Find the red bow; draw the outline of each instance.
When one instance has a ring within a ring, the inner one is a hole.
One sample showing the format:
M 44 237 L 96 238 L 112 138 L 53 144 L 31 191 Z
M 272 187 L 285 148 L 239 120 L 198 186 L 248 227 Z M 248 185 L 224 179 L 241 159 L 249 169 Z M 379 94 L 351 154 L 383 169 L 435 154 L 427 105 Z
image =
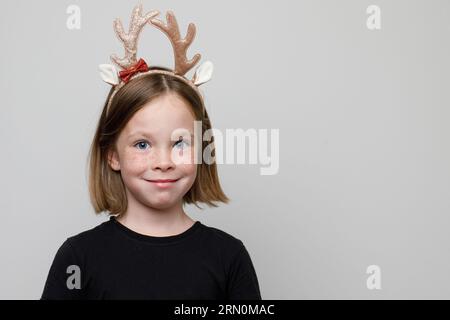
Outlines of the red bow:
M 136 64 L 129 68 L 119 72 L 119 77 L 126 83 L 128 82 L 133 75 L 139 72 L 145 72 L 149 70 L 149 69 L 145 61 L 141 58 Z

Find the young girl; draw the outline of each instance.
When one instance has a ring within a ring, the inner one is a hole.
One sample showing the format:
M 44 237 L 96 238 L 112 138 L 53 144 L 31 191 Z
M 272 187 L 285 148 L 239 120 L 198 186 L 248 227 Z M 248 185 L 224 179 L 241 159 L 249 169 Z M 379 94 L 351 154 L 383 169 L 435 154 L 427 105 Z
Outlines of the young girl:
M 195 26 L 190 23 L 186 39 L 181 39 L 176 20 L 172 12 L 167 13 L 167 25 L 155 18 L 159 14 L 156 10 L 142 16 L 142 5 L 134 9 L 130 24 L 129 33 L 125 33 L 120 20 L 115 21 L 115 31 L 125 47 L 125 57 L 121 59 L 113 55 L 112 60 L 123 69 L 119 73 L 112 65 L 100 65 L 102 79 L 113 86 L 104 105 L 90 152 L 89 185 L 91 200 L 96 213 L 109 212 L 109 220 L 91 229 L 68 238 L 58 250 L 51 266 L 41 299 L 261 299 L 257 276 L 248 252 L 242 241 L 225 232 L 191 219 L 184 210 L 184 205 L 202 203 L 212 206 L 217 206 L 214 202 L 228 203 L 228 199 L 221 189 L 215 162 L 194 161 L 196 151 L 201 155 L 214 142 L 196 138 L 194 122 L 201 121 L 202 132 L 212 128 L 198 86 L 210 80 L 212 73 L 212 64 L 208 62 L 198 68 L 192 81 L 183 76 L 199 61 L 200 55 L 191 60 L 186 60 L 186 50 L 195 35 Z M 164 32 L 172 42 L 175 58 L 175 70 L 148 66 L 143 59 L 136 60 L 137 38 L 145 24 L 153 25 Z

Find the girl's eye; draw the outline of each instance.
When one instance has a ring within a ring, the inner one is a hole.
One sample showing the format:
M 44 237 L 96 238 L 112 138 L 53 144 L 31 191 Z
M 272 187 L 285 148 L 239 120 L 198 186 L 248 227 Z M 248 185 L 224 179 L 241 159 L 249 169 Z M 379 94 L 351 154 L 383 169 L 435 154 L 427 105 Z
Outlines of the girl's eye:
M 144 147 L 149 144 L 145 141 L 142 141 L 135 144 L 135 146 L 138 146 L 139 151 L 140 150 L 145 150 L 145 148 L 143 149 L 139 147 L 143 147 L 142 146 Z
M 189 145 L 186 141 L 182 140 L 180 140 L 176 142 L 175 145 L 176 146 L 180 148 L 183 148 L 183 144 L 184 145 L 188 146 Z
M 137 142 L 134 146 L 138 148 L 140 150 L 145 150 L 147 149 L 146 146 L 149 146 L 148 142 L 144 141 L 139 141 L 141 142 Z M 183 140 L 180 140 L 176 142 L 175 145 L 177 148 L 183 148 L 184 146 L 188 146 L 189 144 L 188 142 Z

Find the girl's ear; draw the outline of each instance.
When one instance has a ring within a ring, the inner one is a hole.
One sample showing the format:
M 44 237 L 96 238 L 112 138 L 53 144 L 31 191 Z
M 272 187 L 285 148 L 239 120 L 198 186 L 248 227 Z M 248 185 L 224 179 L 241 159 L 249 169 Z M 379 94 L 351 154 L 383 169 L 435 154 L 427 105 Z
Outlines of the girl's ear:
M 113 150 L 110 150 L 108 153 L 108 163 L 111 168 L 115 171 L 120 171 L 120 164 L 117 153 Z
M 211 80 L 213 72 L 213 64 L 211 61 L 207 61 L 197 68 L 192 81 L 197 86 L 199 86 Z

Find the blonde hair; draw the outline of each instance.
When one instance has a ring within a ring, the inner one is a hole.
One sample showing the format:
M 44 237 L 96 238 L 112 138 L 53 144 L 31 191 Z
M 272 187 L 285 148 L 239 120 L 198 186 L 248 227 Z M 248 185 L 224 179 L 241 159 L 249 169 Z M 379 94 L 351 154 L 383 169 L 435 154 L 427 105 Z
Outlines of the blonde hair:
M 108 111 L 107 106 L 114 88 L 110 91 L 104 105 L 90 149 L 88 158 L 89 166 L 88 182 L 90 199 L 96 214 L 106 211 L 111 215 L 121 215 L 127 210 L 127 200 L 125 188 L 120 172 L 115 171 L 109 166 L 108 159 L 109 152 L 115 149 L 118 136 L 132 116 L 152 100 L 165 94 L 172 93 L 176 94 L 185 100 L 191 109 L 197 121 L 202 121 L 202 133 L 211 128 L 211 123 L 202 100 L 198 95 L 195 90 L 181 80 L 166 74 L 150 74 L 132 80 L 120 89 L 112 99 Z M 204 203 L 211 207 L 218 207 L 214 202 L 228 203 L 229 199 L 224 193 L 219 182 L 216 163 L 207 164 L 203 161 L 197 165 L 197 175 L 192 187 L 183 197 L 183 204 L 193 204 L 199 208 L 198 203 Z M 202 141 L 201 155 L 208 144 L 212 150 L 211 154 L 214 158 L 214 137 L 209 141 Z M 170 70 L 162 67 L 152 67 L 151 70 Z

